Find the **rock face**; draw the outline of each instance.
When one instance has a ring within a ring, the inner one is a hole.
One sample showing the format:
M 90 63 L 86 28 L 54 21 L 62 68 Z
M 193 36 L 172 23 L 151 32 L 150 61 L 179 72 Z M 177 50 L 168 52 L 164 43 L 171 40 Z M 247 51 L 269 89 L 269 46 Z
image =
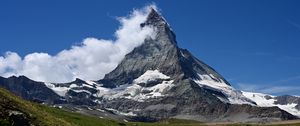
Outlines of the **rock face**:
M 167 118 L 189 119 L 203 121 L 235 121 L 244 122 L 248 121 L 253 122 L 295 119 L 296 117 L 287 112 L 282 110 L 277 107 L 258 107 L 256 101 L 251 100 L 251 98 L 244 96 L 242 92 L 235 89 L 218 73 L 212 68 L 192 55 L 188 50 L 182 49 L 177 46 L 176 37 L 169 25 L 158 12 L 152 9 L 149 14 L 146 21 L 139 26 L 141 27 L 150 26 L 154 28 L 157 33 L 155 38 L 147 38 L 142 45 L 136 47 L 133 51 L 126 55 L 119 65 L 111 72 L 105 75 L 103 79 L 94 82 L 90 81 L 85 81 L 78 79 L 73 82 L 63 84 L 43 83 L 32 81 L 24 77 L 0 78 L 1 86 L 26 99 L 33 100 L 37 100 L 54 104 L 67 104 L 68 108 L 74 109 L 80 106 L 84 106 L 91 110 L 98 110 L 93 112 L 105 113 L 106 112 L 111 113 L 137 121 L 154 121 Z M 285 100 L 277 100 L 281 102 L 285 102 Z

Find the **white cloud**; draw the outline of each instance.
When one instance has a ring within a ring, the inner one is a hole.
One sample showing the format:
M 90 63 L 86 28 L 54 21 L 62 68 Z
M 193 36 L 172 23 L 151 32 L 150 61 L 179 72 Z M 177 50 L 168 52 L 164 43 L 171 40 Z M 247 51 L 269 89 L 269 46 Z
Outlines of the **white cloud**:
M 0 76 L 8 77 L 14 75 L 24 75 L 34 80 L 40 81 L 51 82 L 68 82 L 74 80 L 75 78 L 79 78 L 87 80 L 97 80 L 103 78 L 104 75 L 114 69 L 117 65 L 124 57 L 128 53 L 138 46 L 142 44 L 144 40 L 148 37 L 155 37 L 155 30 L 149 26 L 141 28 L 140 25 L 142 23 L 146 20 L 148 14 L 151 6 L 152 7 L 156 8 L 155 5 L 150 5 L 141 9 L 135 10 L 127 17 L 122 17 L 118 18 L 121 24 L 118 30 L 115 32 L 116 40 L 108 40 L 93 38 L 88 38 L 84 39 L 80 45 L 75 45 L 68 49 L 64 50 L 53 56 L 46 53 L 35 53 L 29 54 L 22 58 L 15 52 L 7 52 L 4 56 L 0 57 Z
M 287 95 L 285 94 L 294 95 L 299 95 L 300 86 L 296 85 L 295 86 L 287 85 L 278 85 L 262 84 L 258 84 L 242 83 L 238 83 L 237 86 L 238 89 L 244 91 L 251 92 L 255 92 L 268 94 L 275 95 Z
M 0 70 L 1 76 L 6 76 L 17 75 L 18 71 L 17 70 L 21 68 L 22 64 L 22 60 L 20 56 L 16 53 L 12 52 L 6 52 L 5 56 L 4 57 L 0 57 Z

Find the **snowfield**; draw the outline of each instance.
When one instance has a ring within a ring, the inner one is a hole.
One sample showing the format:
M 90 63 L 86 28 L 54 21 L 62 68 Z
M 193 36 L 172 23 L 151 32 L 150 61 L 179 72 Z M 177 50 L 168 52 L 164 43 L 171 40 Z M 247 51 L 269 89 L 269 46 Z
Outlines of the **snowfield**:
M 46 86 L 52 90 L 58 95 L 62 97 L 64 97 L 67 92 L 68 92 L 70 88 L 68 87 L 60 87 L 53 85 L 55 84 L 49 83 L 45 83 Z

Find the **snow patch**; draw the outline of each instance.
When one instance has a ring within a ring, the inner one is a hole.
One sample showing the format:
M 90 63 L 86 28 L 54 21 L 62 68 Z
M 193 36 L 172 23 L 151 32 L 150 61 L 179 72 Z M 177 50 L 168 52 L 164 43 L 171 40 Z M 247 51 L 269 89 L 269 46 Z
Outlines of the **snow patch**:
M 104 113 L 105 111 L 106 110 L 100 109 L 96 109 L 96 110 Z
M 49 83 L 45 83 L 46 86 L 52 90 L 57 94 L 60 96 L 64 97 L 65 95 L 70 89 L 69 87 L 62 87 L 56 86 L 53 84 Z
M 159 79 L 169 79 L 170 77 L 161 73 L 157 70 L 147 70 L 145 73 L 133 81 L 135 83 L 145 83 L 153 81 Z
M 78 90 L 70 89 L 73 91 L 77 93 L 84 93 L 82 92 L 89 94 L 89 95 L 93 94 L 89 91 L 85 90 Z

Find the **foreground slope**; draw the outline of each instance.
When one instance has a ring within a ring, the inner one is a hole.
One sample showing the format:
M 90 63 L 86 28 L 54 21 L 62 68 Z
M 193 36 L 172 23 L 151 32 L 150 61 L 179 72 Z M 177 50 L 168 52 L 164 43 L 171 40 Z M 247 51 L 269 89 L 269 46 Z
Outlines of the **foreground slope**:
M 44 107 L 40 105 L 30 103 L 30 102 L 25 101 L 20 98 L 1 88 L 0 89 L 0 119 L 3 125 L 6 124 L 14 125 L 18 126 L 41 125 L 60 125 L 71 126 L 71 124 L 67 122 L 52 115 L 43 109 Z

